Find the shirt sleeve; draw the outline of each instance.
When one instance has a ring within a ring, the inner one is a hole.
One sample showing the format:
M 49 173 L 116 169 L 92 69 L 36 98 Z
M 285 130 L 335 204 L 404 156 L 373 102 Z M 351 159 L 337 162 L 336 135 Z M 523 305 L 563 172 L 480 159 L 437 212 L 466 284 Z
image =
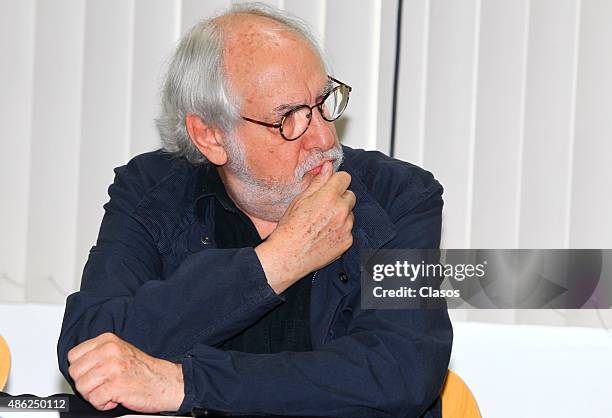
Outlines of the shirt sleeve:
M 107 204 L 97 243 L 91 251 L 83 273 L 80 291 L 68 297 L 57 349 L 60 370 L 69 383 L 73 384 L 68 372 L 67 352 L 81 342 L 107 332 L 112 332 L 154 357 L 179 361 L 188 349 L 199 343 L 214 345 L 221 342 L 250 325 L 283 300 L 268 284 L 263 269 L 253 248 L 202 250 L 186 258 L 170 276 L 162 278 L 162 261 L 154 239 L 133 213 L 144 195 L 143 175 L 135 167 L 129 165 L 118 169 L 114 184 L 109 188 L 110 200 Z
M 284 352 L 273 354 L 251 354 L 231 351 L 225 352 L 203 344 L 196 345 L 182 361 L 185 386 L 185 398 L 180 411 L 187 412 L 193 407 L 201 407 L 241 414 L 261 414 L 351 417 L 373 416 L 382 417 L 419 417 L 437 399 L 447 371 L 452 343 L 452 329 L 446 309 L 364 310 L 360 309 L 360 296 L 358 291 L 351 294 L 352 316 L 347 334 L 329 342 L 312 352 Z M 384 248 L 438 248 L 440 239 L 442 200 L 442 187 L 433 179 L 434 185 L 420 203 L 399 197 L 392 216 L 399 234 Z

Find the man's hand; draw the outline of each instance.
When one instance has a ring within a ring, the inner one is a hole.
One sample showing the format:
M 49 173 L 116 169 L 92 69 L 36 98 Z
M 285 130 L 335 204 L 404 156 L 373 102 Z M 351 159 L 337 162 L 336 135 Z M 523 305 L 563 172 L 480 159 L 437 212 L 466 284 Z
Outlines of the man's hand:
M 120 404 L 129 409 L 142 412 L 178 411 L 184 397 L 183 377 L 181 365 L 152 357 L 111 333 L 106 333 L 84 342 L 68 351 L 69 373 L 75 382 L 76 388 L 80 394 L 98 410 L 110 410 Z
M 354 216 L 352 210 L 357 202 L 354 193 L 347 189 L 351 181 L 351 176 L 344 171 L 333 173 L 331 161 L 325 161 L 320 172 L 312 181 L 308 188 L 300 194 L 291 202 L 276 228 L 266 241 L 258 246 L 255 250 L 265 271 L 268 282 L 278 295 L 306 274 L 323 267 L 334 261 L 350 248 L 353 242 L 352 231 Z

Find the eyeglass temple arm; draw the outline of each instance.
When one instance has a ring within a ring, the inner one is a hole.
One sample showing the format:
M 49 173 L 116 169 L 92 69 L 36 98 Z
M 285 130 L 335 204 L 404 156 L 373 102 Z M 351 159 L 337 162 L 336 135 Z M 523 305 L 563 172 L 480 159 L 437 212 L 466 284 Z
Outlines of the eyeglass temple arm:
M 242 119 L 264 126 L 272 128 L 279 128 L 281 127 L 281 123 L 269 123 L 253 119 L 247 117 L 241 116 Z
M 328 78 L 337 83 L 345 86 L 348 87 L 350 93 L 351 90 L 352 92 L 352 88 L 351 86 L 336 79 L 328 75 Z

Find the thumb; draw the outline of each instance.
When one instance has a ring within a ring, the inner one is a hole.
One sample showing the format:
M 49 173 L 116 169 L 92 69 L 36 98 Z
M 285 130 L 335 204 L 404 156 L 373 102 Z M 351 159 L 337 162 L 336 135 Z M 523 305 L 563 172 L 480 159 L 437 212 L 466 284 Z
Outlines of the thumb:
M 306 194 L 311 194 L 318 190 L 328 181 L 331 176 L 333 172 L 332 165 L 331 161 L 326 160 L 323 164 L 320 171 L 312 180 L 309 186 L 306 190 Z

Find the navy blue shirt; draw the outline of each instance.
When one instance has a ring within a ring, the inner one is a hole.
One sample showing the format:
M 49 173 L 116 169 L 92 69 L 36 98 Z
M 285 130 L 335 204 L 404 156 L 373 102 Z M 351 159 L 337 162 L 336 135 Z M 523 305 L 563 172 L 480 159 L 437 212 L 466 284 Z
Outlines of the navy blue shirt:
M 430 172 L 374 151 L 358 150 L 343 146 L 345 158 L 341 168 L 351 174 L 350 190 L 355 193 L 353 244 L 341 257 L 320 270 L 310 284 L 310 324 L 311 350 L 252 353 L 218 348 L 286 301 L 270 287 L 253 246 L 224 248 L 221 230 L 232 227 L 231 223 L 220 226 L 215 215 L 218 200 L 209 198 L 214 194 L 202 182 L 206 168 L 157 150 L 135 157 L 125 166 L 117 168 L 96 245 L 91 249 L 78 292 L 68 297 L 58 347 L 59 368 L 74 389 L 68 370 L 67 352 L 77 344 L 109 331 L 153 356 L 182 364 L 185 397 L 179 411 L 184 414 L 196 406 L 242 414 L 260 414 L 353 417 L 440 417 L 439 393 L 447 371 L 452 342 L 452 328 L 446 309 L 363 309 L 361 304 L 360 253 L 365 249 L 439 248 L 442 216 L 442 188 Z
M 286 301 L 273 308 L 251 325 L 217 346 L 223 350 L 233 350 L 251 353 L 276 353 L 282 351 L 312 351 L 309 322 L 311 281 L 316 274 L 312 273 L 298 281 L 280 294 Z M 230 248 L 255 247 L 264 241 L 260 236 L 250 218 L 238 209 L 227 193 L 216 168 L 212 165 L 208 165 L 204 171 L 202 182 L 202 190 L 208 192 L 206 197 L 214 199 L 214 218 L 216 243 L 218 248 Z

